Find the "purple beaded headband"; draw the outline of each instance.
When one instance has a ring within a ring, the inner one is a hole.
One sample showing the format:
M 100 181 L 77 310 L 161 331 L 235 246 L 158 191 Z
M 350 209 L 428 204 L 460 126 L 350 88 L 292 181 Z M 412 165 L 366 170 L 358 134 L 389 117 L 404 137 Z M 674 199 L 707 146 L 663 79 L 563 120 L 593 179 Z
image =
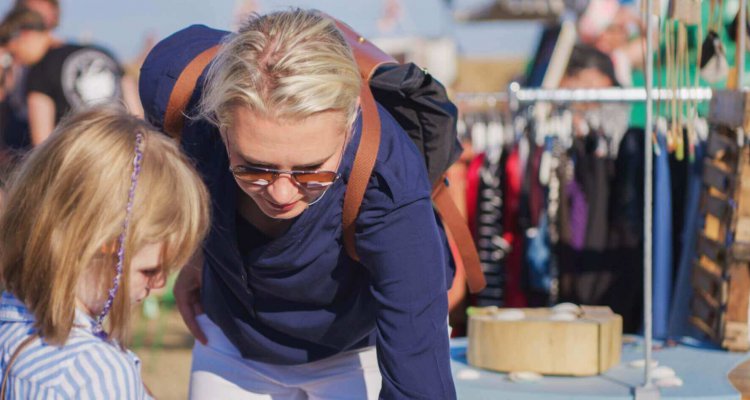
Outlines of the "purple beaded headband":
M 125 217 L 122 226 L 122 230 L 118 238 L 118 246 L 116 271 L 112 286 L 109 290 L 108 297 L 100 314 L 97 318 L 93 329 L 94 333 L 99 336 L 104 338 L 107 336 L 103 329 L 103 321 L 110 311 L 120 284 L 121 276 L 122 278 L 125 250 L 125 242 L 132 213 L 133 203 L 137 182 L 140 172 L 143 155 L 142 150 L 142 144 L 144 137 L 143 133 L 139 131 L 136 135 L 135 150 L 135 155 L 133 161 L 133 170 L 131 176 L 131 182 L 128 194 L 128 199 Z

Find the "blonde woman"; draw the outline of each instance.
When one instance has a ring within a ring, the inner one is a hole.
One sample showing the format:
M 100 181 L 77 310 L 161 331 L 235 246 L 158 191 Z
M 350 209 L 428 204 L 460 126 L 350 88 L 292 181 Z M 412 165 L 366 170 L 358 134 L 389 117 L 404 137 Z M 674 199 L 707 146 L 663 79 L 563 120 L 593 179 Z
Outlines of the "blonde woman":
M 360 74 L 351 51 L 333 21 L 314 11 L 295 9 L 250 17 L 235 34 L 194 26 L 177 33 L 156 46 L 142 68 L 140 91 L 148 119 L 159 125 L 178 71 L 202 50 L 221 42 L 221 47 L 203 81 L 200 110 L 209 122 L 190 120 L 182 131 L 182 147 L 195 159 L 212 196 L 212 229 L 196 268 L 183 268 L 174 291 L 183 317 L 198 341 L 193 349 L 191 399 L 295 399 L 456 398 L 449 363 L 446 288 L 450 278 L 446 246 L 436 222 L 430 199 L 430 185 L 422 156 L 394 119 L 381 109 L 381 146 L 357 222 L 356 242 L 360 263 L 348 257 L 342 242 L 342 203 L 362 125 L 359 115 Z
M 143 122 L 114 109 L 101 108 L 79 113 L 64 121 L 45 143 L 32 151 L 10 183 L 0 222 L 0 266 L 6 291 L 0 299 L 0 373 L 2 377 L 2 398 L 150 399 L 141 380 L 139 359 L 121 346 L 128 330 L 131 307 L 148 296 L 150 290 L 164 286 L 166 274 L 185 263 L 199 246 L 208 226 L 207 193 L 201 181 L 174 144 Z

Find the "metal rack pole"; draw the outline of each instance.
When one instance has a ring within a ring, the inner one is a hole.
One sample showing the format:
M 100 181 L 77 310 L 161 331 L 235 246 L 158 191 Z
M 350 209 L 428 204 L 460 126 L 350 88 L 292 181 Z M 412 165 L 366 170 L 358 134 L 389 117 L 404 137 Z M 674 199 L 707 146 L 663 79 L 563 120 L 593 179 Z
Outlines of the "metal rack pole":
M 735 53 L 739 55 L 737 62 L 737 87 L 739 90 L 743 90 L 743 78 L 745 70 L 745 66 L 746 38 L 747 34 L 746 23 L 747 0 L 740 0 L 739 17 L 738 37 L 737 41 L 738 51 Z
M 647 393 L 652 389 L 652 373 L 651 362 L 652 358 L 653 312 L 652 308 L 653 298 L 653 275 L 652 255 L 653 245 L 652 238 L 653 196 L 653 158 L 652 136 L 654 124 L 653 119 L 653 97 L 654 40 L 654 23 L 652 15 L 653 7 L 653 0 L 647 0 L 646 11 L 646 21 L 647 26 L 646 43 L 645 77 L 646 81 L 646 119 L 644 144 L 645 152 L 644 187 L 644 246 L 643 250 L 644 276 L 644 355 L 645 362 L 643 391 Z
M 643 102 L 647 101 L 647 93 L 646 88 L 611 88 L 589 89 L 549 89 L 521 88 L 519 84 L 514 82 L 509 87 L 508 92 L 478 93 L 460 93 L 455 97 L 459 101 L 484 101 L 490 105 L 507 102 L 512 110 L 518 110 L 521 105 L 542 102 L 558 103 L 593 102 L 613 102 L 620 103 Z M 673 99 L 705 101 L 711 100 L 713 91 L 709 88 L 699 88 L 688 87 L 675 90 L 669 89 L 651 89 L 652 100 L 669 100 Z

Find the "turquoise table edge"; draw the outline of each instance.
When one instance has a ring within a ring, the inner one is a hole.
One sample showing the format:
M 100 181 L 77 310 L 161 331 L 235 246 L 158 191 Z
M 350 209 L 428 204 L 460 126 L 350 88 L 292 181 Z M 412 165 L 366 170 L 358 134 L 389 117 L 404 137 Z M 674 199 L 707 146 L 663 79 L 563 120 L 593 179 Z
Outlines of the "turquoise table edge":
M 467 338 L 451 339 L 451 365 L 454 381 L 459 399 L 482 400 L 486 399 L 499 400 L 607 400 L 634 399 L 634 389 L 643 384 L 643 368 L 633 368 L 628 365 L 632 360 L 642 359 L 643 343 L 640 337 L 628 335 L 623 346 L 621 363 L 600 375 L 591 377 L 573 377 L 545 376 L 539 381 L 531 383 L 514 383 L 507 378 L 507 374 L 475 368 L 469 365 L 466 360 Z M 672 347 L 665 347 L 653 350 L 653 355 L 660 365 L 671 367 L 684 382 L 683 387 L 661 388 L 661 399 L 719 400 L 740 400 L 741 396 L 728 380 L 728 373 L 742 362 L 750 359 L 750 353 L 732 353 L 696 342 L 685 342 Z

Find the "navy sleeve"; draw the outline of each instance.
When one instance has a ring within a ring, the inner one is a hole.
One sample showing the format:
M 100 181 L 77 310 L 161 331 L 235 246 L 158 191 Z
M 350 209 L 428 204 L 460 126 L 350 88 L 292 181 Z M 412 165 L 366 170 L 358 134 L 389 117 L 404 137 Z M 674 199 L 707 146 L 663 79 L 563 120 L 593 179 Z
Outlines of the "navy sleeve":
M 390 188 L 383 177 L 375 175 L 371 181 L 378 188 L 369 188 L 358 220 L 356 240 L 358 253 L 363 263 L 371 273 L 373 282 L 371 290 L 378 303 L 376 344 L 382 380 L 381 399 L 454 399 L 456 395 L 451 375 L 447 326 L 446 259 L 444 246 L 439 234 L 425 174 L 423 186 L 414 181 L 408 194 L 403 188 Z M 393 189 L 400 193 L 392 193 Z

